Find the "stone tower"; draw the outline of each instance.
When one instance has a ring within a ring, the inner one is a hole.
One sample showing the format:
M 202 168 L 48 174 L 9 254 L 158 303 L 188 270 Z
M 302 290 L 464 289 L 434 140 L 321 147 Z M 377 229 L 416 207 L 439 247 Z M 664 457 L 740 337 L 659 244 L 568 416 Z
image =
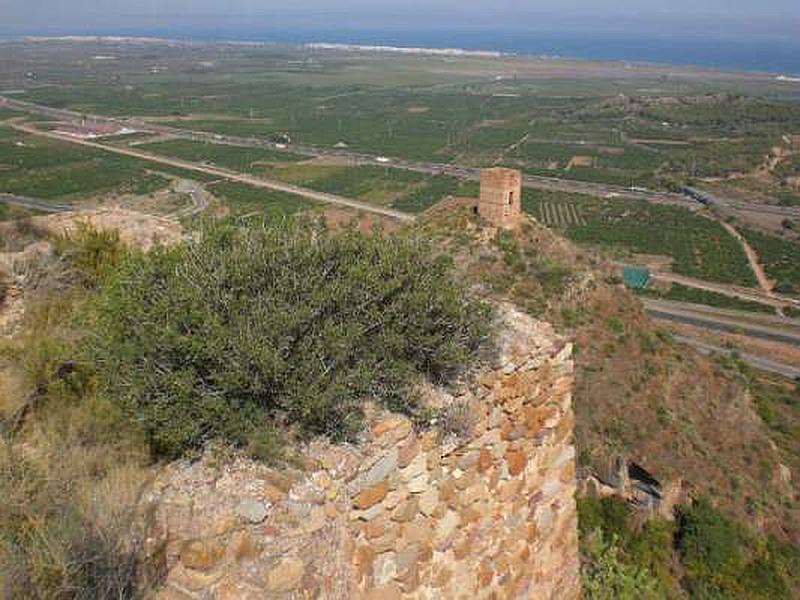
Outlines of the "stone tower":
M 521 210 L 522 180 L 521 171 L 506 168 L 496 167 L 481 170 L 480 189 L 480 196 L 478 204 L 478 211 L 479 215 L 494 226 L 508 230 L 516 228 L 520 220 Z

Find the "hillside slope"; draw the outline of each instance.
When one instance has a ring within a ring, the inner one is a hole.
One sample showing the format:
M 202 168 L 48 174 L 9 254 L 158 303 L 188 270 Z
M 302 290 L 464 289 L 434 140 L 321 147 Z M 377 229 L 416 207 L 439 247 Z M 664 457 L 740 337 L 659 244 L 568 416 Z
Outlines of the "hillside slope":
M 611 482 L 618 457 L 640 465 L 663 483 L 682 484 L 692 497 L 706 496 L 731 516 L 787 540 L 800 541 L 800 520 L 794 490 L 778 451 L 754 406 L 748 387 L 735 365 L 703 356 L 672 341 L 671 336 L 647 318 L 638 299 L 624 289 L 612 268 L 598 256 L 578 248 L 529 217 L 513 235 L 483 227 L 472 214 L 467 203 L 455 200 L 440 204 L 425 215 L 417 225 L 442 242 L 468 280 L 488 296 L 509 299 L 532 314 L 553 323 L 574 337 L 576 348 L 576 441 L 581 472 Z

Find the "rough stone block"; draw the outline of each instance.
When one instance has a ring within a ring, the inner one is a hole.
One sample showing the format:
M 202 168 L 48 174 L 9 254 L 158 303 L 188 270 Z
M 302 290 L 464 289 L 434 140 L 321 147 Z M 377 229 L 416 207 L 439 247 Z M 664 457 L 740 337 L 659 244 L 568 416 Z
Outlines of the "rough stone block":
M 266 578 L 266 589 L 270 592 L 274 593 L 287 592 L 299 587 L 302 581 L 305 570 L 305 565 L 302 560 L 292 557 L 282 559 L 279 564 L 268 572 Z
M 354 497 L 353 505 L 360 510 L 365 510 L 382 501 L 387 495 L 389 491 L 388 483 L 384 481 L 363 490 Z

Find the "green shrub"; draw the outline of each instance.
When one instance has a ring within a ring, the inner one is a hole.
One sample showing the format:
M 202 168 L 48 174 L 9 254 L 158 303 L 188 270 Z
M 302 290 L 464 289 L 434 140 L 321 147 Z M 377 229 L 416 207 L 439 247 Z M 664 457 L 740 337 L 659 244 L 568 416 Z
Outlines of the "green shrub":
M 607 541 L 599 531 L 594 532 L 584 544 L 584 564 L 582 570 L 582 582 L 584 597 L 590 600 L 657 600 L 665 597 L 658 591 L 658 581 L 645 569 L 629 563 L 621 558 L 621 550 L 614 537 Z
M 57 253 L 66 259 L 77 271 L 83 285 L 92 288 L 97 286 L 116 270 L 120 264 L 127 251 L 117 230 L 100 230 L 85 222 L 79 222 L 76 231 L 63 234 L 55 239 L 55 246 Z
M 683 598 L 679 583 L 672 571 L 673 559 L 672 543 L 674 531 L 674 524 L 654 517 L 642 525 L 640 515 L 632 510 L 626 502 L 616 497 L 595 498 L 587 497 L 578 499 L 580 541 L 583 564 L 584 589 L 588 598 Z
M 387 408 L 413 415 L 419 409 L 413 386 L 422 376 L 443 383 L 470 365 L 488 331 L 488 307 L 470 299 L 455 278 L 449 261 L 438 255 L 426 241 L 406 235 L 365 236 L 352 230 L 335 235 L 307 221 L 287 220 L 241 230 L 230 223 L 211 225 L 195 241 L 129 258 L 118 276 L 100 293 L 89 350 L 108 395 L 121 400 L 143 427 L 156 455 L 174 457 L 216 438 L 244 445 L 254 431 L 266 430 L 270 423 L 290 424 L 305 434 L 323 434 L 339 440 L 353 436 L 361 427 L 363 399 L 372 398 Z
M 714 508 L 707 499 L 702 498 L 689 506 L 680 507 L 678 511 L 677 532 L 675 538 L 676 546 L 685 570 L 689 590 L 693 598 L 754 598 L 765 599 L 792 598 L 792 583 L 798 563 L 798 551 L 790 546 L 780 544 L 773 539 L 757 535 L 727 517 Z

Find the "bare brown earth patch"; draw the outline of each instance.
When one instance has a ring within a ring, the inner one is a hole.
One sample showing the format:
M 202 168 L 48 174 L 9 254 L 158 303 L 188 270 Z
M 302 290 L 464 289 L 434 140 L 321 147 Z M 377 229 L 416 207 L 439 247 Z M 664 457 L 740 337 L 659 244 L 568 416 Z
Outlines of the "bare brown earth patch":
M 33 218 L 34 224 L 53 234 L 60 235 L 74 232 L 82 222 L 102 230 L 119 230 L 122 241 L 135 247 L 146 250 L 157 244 L 169 244 L 179 241 L 182 237 L 182 227 L 177 223 L 166 218 L 149 215 L 120 208 L 100 208 L 91 210 L 72 212 Z
M 339 228 L 349 226 L 354 226 L 359 230 L 367 233 L 379 230 L 390 232 L 399 229 L 400 225 L 396 220 L 378 215 L 337 208 L 328 208 L 321 212 L 323 217 L 328 225 L 333 228 Z

